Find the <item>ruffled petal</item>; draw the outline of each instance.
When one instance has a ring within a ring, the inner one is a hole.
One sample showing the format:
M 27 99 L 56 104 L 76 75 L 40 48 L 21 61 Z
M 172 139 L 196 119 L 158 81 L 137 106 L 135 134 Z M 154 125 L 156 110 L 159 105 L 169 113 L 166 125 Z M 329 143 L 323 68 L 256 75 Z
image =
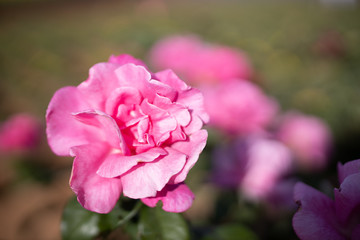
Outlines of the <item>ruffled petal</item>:
M 155 91 L 150 83 L 151 77 L 150 71 L 149 73 L 144 67 L 135 65 L 130 63 L 131 64 L 126 64 L 120 67 L 116 70 L 116 75 L 119 80 L 119 85 L 117 86 L 127 87 L 131 87 L 135 88 L 139 90 L 143 97 L 149 99 L 150 102 L 152 102 L 155 95 Z
M 146 98 L 142 103 L 141 105 L 141 109 L 143 113 L 149 116 L 151 120 L 151 125 L 152 127 L 149 132 L 154 138 L 154 142 L 155 141 L 157 145 L 159 145 L 170 137 L 170 133 L 175 130 L 177 126 L 177 122 L 175 118 L 172 116 L 166 111 L 150 103 L 149 103 Z
M 134 88 L 130 87 L 120 87 L 122 88 L 118 88 L 111 92 L 106 102 L 105 108 L 105 112 L 111 115 L 115 115 L 116 116 L 118 108 L 120 104 L 131 105 L 139 105 L 142 99 L 142 97 L 138 90 Z
M 162 109 L 165 109 L 169 114 L 175 118 L 178 124 L 182 126 L 186 126 L 190 123 L 191 119 L 190 113 L 188 109 L 185 107 L 179 104 L 171 102 L 168 98 L 158 95 L 156 95 L 154 101 L 154 105 Z
M 170 148 L 165 149 L 169 154 L 155 161 L 147 163 L 141 163 L 125 174 L 121 178 L 122 183 L 123 187 L 123 191 L 124 195 L 134 199 L 151 197 L 156 196 L 157 192 L 162 190 L 172 176 L 180 171 L 184 166 L 186 159 L 186 155 Z
M 108 178 L 117 177 L 123 174 L 138 164 L 144 162 L 151 162 L 158 158 L 159 156 L 167 154 L 165 150 L 161 148 L 152 148 L 146 152 L 135 155 L 129 156 L 125 156 L 118 154 L 112 154 L 106 158 L 106 160 L 102 163 L 97 172 L 100 176 Z
M 154 79 L 152 79 L 151 78 L 150 83 L 156 94 L 164 97 L 172 101 L 176 100 L 178 93 L 177 91 L 168 85 L 164 83 Z
M 155 73 L 156 78 L 160 80 L 162 82 L 170 86 L 178 91 L 184 91 L 190 89 L 190 88 L 185 82 L 178 78 L 178 77 L 172 70 L 169 69 Z
M 184 132 L 181 126 L 177 126 L 177 128 L 173 131 L 170 133 L 170 137 L 168 141 L 171 143 L 179 141 L 185 141 L 187 139 L 187 135 Z
M 190 135 L 200 130 L 203 126 L 203 122 L 197 115 L 192 112 L 190 115 L 191 115 L 191 120 L 189 124 L 184 128 L 184 132 L 188 135 Z
M 126 155 L 130 152 L 120 131 L 114 119 L 110 116 L 100 111 L 92 110 L 80 112 L 73 114 L 76 119 L 86 125 L 96 127 L 101 137 L 98 141 L 102 141 L 107 142 L 113 147 L 117 149 L 120 149 L 122 154 Z
M 99 63 L 91 67 L 89 71 L 89 78 L 78 86 L 79 91 L 83 94 L 84 98 L 91 104 L 92 108 L 98 110 L 105 111 L 105 104 L 109 95 L 110 95 L 112 91 L 120 86 L 120 82 L 115 74 L 115 70 L 120 67 L 116 64 L 108 63 Z
M 91 211 L 101 213 L 107 213 L 112 210 L 120 196 L 121 192 L 121 181 L 117 178 L 104 178 L 96 174 L 97 169 L 106 157 L 110 148 L 105 142 L 101 144 L 94 144 L 78 146 L 71 149 L 73 156 L 76 156 L 74 160 L 70 181 L 70 185 L 72 189 L 76 194 L 79 202 L 83 207 Z
M 64 156 L 69 155 L 70 147 L 91 143 L 99 140 L 99 134 L 97 129 L 91 126 L 83 124 L 75 119 L 72 113 L 82 111 L 91 107 L 85 100 L 86 99 L 76 87 L 64 87 L 57 91 L 54 95 L 49 104 L 46 114 L 47 129 L 46 129 L 48 141 L 51 148 L 56 154 Z
M 155 207 L 158 201 L 162 201 L 163 205 L 162 204 L 162 209 L 168 212 L 175 212 L 177 213 L 186 211 L 190 208 L 195 197 L 191 190 L 187 186 L 186 184 L 182 183 L 181 184 L 171 185 L 166 185 L 155 197 L 145 198 L 141 199 L 143 203 L 150 207 Z
M 294 194 L 294 199 L 299 205 L 299 209 L 295 214 L 293 218 L 293 226 L 296 233 L 300 239 L 308 240 L 329 239 L 336 239 L 340 240 L 347 239 L 336 229 L 339 229 L 339 225 L 336 218 L 335 211 L 334 202 L 328 197 L 322 193 L 300 182 L 295 185 Z
M 205 147 L 208 135 L 206 130 L 201 130 L 189 136 L 189 139 L 186 141 L 180 141 L 175 143 L 171 145 L 171 148 L 183 153 L 188 156 L 186 163 L 184 167 L 179 174 L 175 175 L 171 180 L 171 182 L 175 183 L 175 184 L 183 182 L 185 180 L 188 173 L 193 166 L 194 166 L 198 159 L 200 154 L 204 148 Z
M 146 66 L 144 62 L 131 56 L 131 55 L 126 54 L 122 54 L 117 56 L 113 55 L 110 56 L 108 62 L 110 63 L 114 63 L 120 65 L 129 64 L 127 63 L 132 63 L 136 65 L 142 66 L 146 68 Z
M 208 123 L 209 121 L 209 116 L 205 110 L 204 103 L 204 98 L 202 93 L 199 90 L 192 88 L 187 90 L 180 93 L 178 97 L 177 103 L 181 104 L 185 106 L 191 111 L 199 117 L 204 123 Z

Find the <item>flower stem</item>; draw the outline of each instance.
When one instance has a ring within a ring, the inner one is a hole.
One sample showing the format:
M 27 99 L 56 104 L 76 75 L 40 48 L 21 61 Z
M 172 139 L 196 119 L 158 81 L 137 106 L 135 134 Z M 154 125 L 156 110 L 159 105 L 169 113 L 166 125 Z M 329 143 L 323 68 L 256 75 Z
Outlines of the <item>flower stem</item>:
M 142 202 L 140 201 L 138 201 L 132 210 L 125 216 L 120 220 L 118 221 L 117 226 L 121 226 L 122 225 L 128 221 L 136 215 L 142 206 Z

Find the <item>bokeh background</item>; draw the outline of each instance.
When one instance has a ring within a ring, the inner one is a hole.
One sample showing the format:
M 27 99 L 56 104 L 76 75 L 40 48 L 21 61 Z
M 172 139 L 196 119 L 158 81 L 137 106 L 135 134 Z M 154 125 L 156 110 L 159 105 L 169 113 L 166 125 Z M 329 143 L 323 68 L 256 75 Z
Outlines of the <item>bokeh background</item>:
M 60 222 L 63 208 L 72 194 L 68 186 L 72 159 L 55 157 L 47 145 L 45 134 L 45 111 L 52 96 L 57 89 L 69 85 L 77 85 L 87 78 L 89 68 L 97 62 L 107 61 L 109 55 L 127 53 L 144 60 L 150 65 L 148 51 L 157 41 L 169 35 L 194 34 L 211 43 L 226 45 L 246 52 L 255 70 L 254 81 L 269 95 L 277 99 L 282 110 L 297 109 L 307 114 L 318 116 L 328 123 L 334 136 L 333 152 L 328 166 L 323 172 L 299 177 L 310 183 L 315 179 L 336 179 L 336 162 L 345 162 L 360 158 L 360 9 L 357 1 L 315 1 L 217 1 L 213 0 L 179 1 L 143 0 L 133 1 L 62 1 L 0 0 L 0 122 L 4 121 L 14 114 L 21 112 L 30 113 L 38 118 L 43 128 L 40 145 L 29 152 L 2 155 L 0 161 L 0 239 L 60 239 Z M 279 219 L 273 216 L 259 218 L 262 209 L 254 206 L 236 206 L 237 217 L 225 217 L 232 198 L 231 193 L 225 191 L 220 194 L 228 195 L 219 203 L 194 204 L 192 210 L 185 214 L 195 230 L 195 238 L 220 223 L 236 221 L 243 223 L 258 235 L 258 239 L 296 239 L 291 227 L 291 214 Z M 188 183 L 197 195 L 204 195 L 206 199 L 215 199 L 220 190 L 206 184 L 209 155 L 206 151 L 189 175 Z

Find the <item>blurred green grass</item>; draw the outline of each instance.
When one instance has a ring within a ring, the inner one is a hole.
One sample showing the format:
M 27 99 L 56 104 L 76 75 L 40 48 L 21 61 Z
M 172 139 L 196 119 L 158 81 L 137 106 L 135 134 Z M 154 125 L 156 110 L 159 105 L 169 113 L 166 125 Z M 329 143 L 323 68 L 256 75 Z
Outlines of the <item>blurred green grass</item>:
M 68 85 L 76 85 L 87 78 L 88 69 L 97 62 L 106 61 L 111 54 L 128 53 L 146 60 L 147 52 L 156 41 L 170 34 L 198 34 L 207 41 L 231 46 L 244 50 L 249 56 L 257 73 L 257 81 L 268 93 L 276 98 L 284 110 L 296 109 L 322 117 L 328 121 L 337 138 L 344 138 L 351 134 L 360 136 L 360 34 L 360 10 L 358 6 L 346 7 L 334 7 L 326 6 L 314 1 L 274 1 L 270 2 L 230 1 L 166 1 L 167 11 L 157 5 L 144 5 L 144 1 L 73 1 L 43 1 L 33 3 L 6 4 L 0 5 L 0 104 L 0 118 L 2 119 L 15 112 L 22 111 L 30 111 L 40 116 L 44 115 L 49 101 L 54 92 L 61 87 Z M 345 54 L 337 58 L 318 55 L 314 49 L 317 39 L 328 31 L 335 31 L 343 38 Z

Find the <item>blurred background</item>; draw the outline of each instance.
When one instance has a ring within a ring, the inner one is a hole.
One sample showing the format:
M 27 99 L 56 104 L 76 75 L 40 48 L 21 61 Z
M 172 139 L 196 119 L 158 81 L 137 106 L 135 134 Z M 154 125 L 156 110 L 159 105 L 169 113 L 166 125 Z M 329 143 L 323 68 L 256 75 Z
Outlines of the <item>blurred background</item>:
M 332 136 L 332 152 L 327 166 L 320 171 L 314 172 L 295 171 L 296 178 L 328 192 L 336 184 L 336 164 L 360 158 L 360 65 L 360 13 L 359 2 L 350 0 L 286 1 L 249 1 L 221 0 L 171 1 L 164 0 L 106 1 L 85 0 L 75 1 L 44 0 L 40 1 L 24 0 L 0 0 L 0 122 L 4 123 L 13 116 L 19 113 L 31 115 L 39 132 L 33 136 L 37 144 L 12 151 L 3 151 L 0 162 L 0 239 L 60 239 L 60 222 L 63 209 L 69 198 L 73 195 L 68 186 L 72 159 L 55 156 L 48 147 L 45 134 L 45 114 L 48 103 L 56 90 L 67 85 L 76 85 L 87 79 L 88 69 L 96 63 L 107 61 L 110 55 L 126 53 L 143 60 L 155 70 L 149 56 L 150 49 L 160 40 L 171 35 L 196 35 L 205 42 L 227 46 L 245 52 L 254 72 L 252 82 L 278 102 L 280 111 L 296 110 L 320 118 L 329 126 Z M 278 215 L 257 202 L 240 201 L 234 192 L 210 184 L 210 156 L 216 145 L 217 132 L 210 129 L 209 146 L 191 172 L 187 181 L 197 197 L 193 207 L 184 215 L 191 224 L 194 239 L 212 239 L 207 233 L 226 223 L 233 224 L 226 229 L 238 234 L 249 234 L 255 239 L 297 239 L 291 227 L 291 218 L 296 209 L 292 209 L 283 215 Z

